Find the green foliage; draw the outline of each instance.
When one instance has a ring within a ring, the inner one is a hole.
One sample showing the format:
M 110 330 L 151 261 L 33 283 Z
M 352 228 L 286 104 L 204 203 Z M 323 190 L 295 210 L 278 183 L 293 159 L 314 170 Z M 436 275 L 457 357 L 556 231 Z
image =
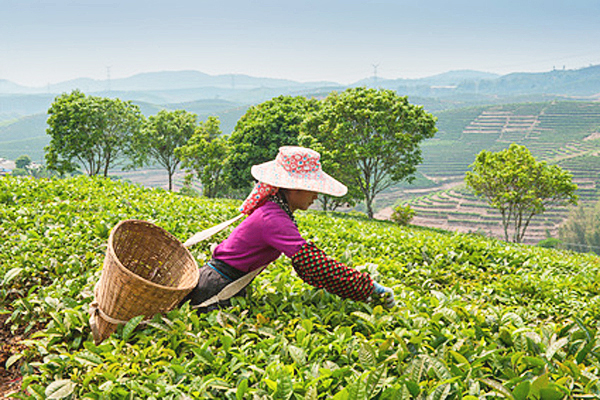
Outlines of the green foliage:
M 305 131 L 313 131 L 319 127 L 311 127 L 311 125 L 320 124 L 316 118 L 311 118 L 307 120 L 302 128 L 303 132 L 299 135 L 299 144 L 305 147 L 310 148 L 320 153 L 320 162 L 324 171 L 338 180 L 348 183 L 350 180 L 346 174 L 350 173 L 347 165 L 340 159 L 338 150 L 334 148 L 327 148 L 315 138 L 306 134 Z M 321 204 L 323 211 L 334 211 L 341 206 L 354 207 L 358 202 L 362 200 L 363 195 L 358 185 L 350 184 L 346 186 L 348 190 L 344 196 L 340 197 L 328 196 L 330 195 L 319 194 L 317 201 Z
M 186 181 L 190 183 L 194 175 L 201 180 L 203 193 L 206 197 L 213 198 L 226 193 L 226 189 L 223 182 L 223 174 L 224 164 L 229 151 L 229 145 L 228 138 L 223 136 L 219 127 L 220 123 L 217 117 L 209 117 L 207 121 L 203 123 L 201 122 L 195 132 L 187 143 L 183 146 L 176 149 L 176 154 L 182 161 L 182 167 L 186 169 Z
M 237 189 L 250 189 L 253 180 L 250 172 L 251 166 L 275 159 L 280 147 L 287 145 L 298 145 L 298 137 L 301 124 L 310 114 L 317 110 L 319 104 L 316 100 L 303 97 L 280 96 L 249 108 L 237 123 L 235 129 L 230 136 L 230 144 L 231 148 L 225 169 L 225 173 L 230 186 Z
M 11 174 L 14 176 L 25 176 L 29 175 L 29 172 L 27 170 L 27 169 L 17 167 L 11 171 Z
M 15 164 L 16 168 L 26 169 L 31 163 L 32 162 L 31 158 L 27 155 L 21 155 L 23 156 L 19 156 L 15 161 Z
M 109 169 L 117 163 L 120 157 L 124 155 L 131 144 L 132 138 L 139 132 L 143 119 L 138 107 L 128 102 L 116 99 L 88 96 L 76 89 L 70 94 L 63 94 L 55 99 L 48 111 L 49 116 L 47 134 L 51 136 L 50 144 L 45 147 L 47 168 L 63 174 L 75 171 L 80 164 L 90 176 L 101 174 L 106 177 Z
M 591 207 L 582 205 L 570 211 L 568 218 L 559 230 L 560 238 L 564 243 L 564 247 L 568 249 L 580 252 L 587 252 L 592 251 L 600 255 L 600 201 Z
M 176 149 L 187 144 L 188 140 L 193 136 L 197 128 L 197 115 L 183 110 L 177 110 L 173 111 L 161 110 L 156 115 L 148 117 L 140 134 L 135 137 L 131 148 L 130 155 L 133 161 L 133 166 L 140 166 L 152 164 L 155 162 L 167 170 L 168 178 L 168 189 L 172 190 L 173 185 L 172 180 L 173 176 L 181 162 L 180 159 L 176 153 Z
M 24 373 L 23 388 L 17 399 L 62 398 L 117 399 L 121 398 L 308 399 L 322 398 L 341 399 L 470 399 L 502 397 L 520 399 L 591 398 L 600 396 L 600 371 L 598 317 L 600 310 L 600 259 L 596 256 L 512 244 L 479 237 L 400 226 L 355 215 L 301 211 L 297 217 L 301 233 L 333 257 L 352 265 L 364 265 L 383 284 L 394 289 L 399 305 L 392 310 L 342 299 L 304 284 L 296 277 L 288 260 L 282 257 L 255 279 L 250 297 L 233 299 L 233 307 L 199 316 L 185 305 L 143 323 L 134 319 L 97 347 L 92 341 L 87 312 L 100 271 L 110 230 L 121 219 L 134 218 L 152 221 L 181 239 L 236 215 L 238 202 L 185 197 L 158 189 L 152 190 L 96 177 L 81 176 L 62 180 L 2 178 L 0 186 L 0 307 L 10 313 L 9 326 L 40 330 L 24 342 L 28 348 L 10 361 Z M 199 263 L 210 255 L 209 242 L 191 249 Z M 225 231 L 213 240 L 223 240 Z
M 391 216 L 392 221 L 401 225 L 407 225 L 414 217 L 416 213 L 414 209 L 412 209 L 410 205 L 406 204 L 407 205 L 399 205 L 395 207 Z
M 556 238 L 549 237 L 547 238 L 542 240 L 537 243 L 537 246 L 545 248 L 554 248 L 556 249 L 563 248 L 562 242 L 561 240 Z
M 410 104 L 406 97 L 401 97 L 391 90 L 378 90 L 361 87 L 348 89 L 341 93 L 333 92 L 324 100 L 320 111 L 310 118 L 305 124 L 305 137 L 301 141 L 321 143 L 319 148 L 330 153 L 328 160 L 336 160 L 340 167 L 330 173 L 338 175 L 346 186 L 359 188 L 365 202 L 368 216 L 372 218 L 374 213 L 372 205 L 376 195 L 396 182 L 406 179 L 410 180 L 416 169 L 416 165 L 422 161 L 419 145 L 424 139 L 433 137 L 436 131 L 434 117 L 424 111 L 422 107 Z
M 465 180 L 468 186 L 473 189 L 476 195 L 484 197 L 491 206 L 499 210 L 502 217 L 505 239 L 509 240 L 509 228 L 512 224 L 512 241 L 520 243 L 533 216 L 542 213 L 550 206 L 556 206 L 576 203 L 578 197 L 575 193 L 577 185 L 572 182 L 572 175 L 558 166 L 550 166 L 545 162 L 539 162 L 534 158 L 526 147 L 515 144 L 511 144 L 509 148 L 496 153 L 485 150 L 481 152 L 471 166 L 474 171 L 466 173 Z

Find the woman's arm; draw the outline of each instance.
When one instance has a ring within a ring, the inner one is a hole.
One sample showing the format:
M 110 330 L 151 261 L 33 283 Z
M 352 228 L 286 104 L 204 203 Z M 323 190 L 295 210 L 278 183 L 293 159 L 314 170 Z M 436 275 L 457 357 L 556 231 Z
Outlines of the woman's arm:
M 348 298 L 358 301 L 365 301 L 374 293 L 374 283 L 370 275 L 366 273 L 362 273 L 339 262 L 329 257 L 312 243 L 306 243 L 298 252 L 291 257 L 293 266 L 300 278 L 309 284 L 318 288 L 323 288 L 329 292 L 344 298 Z

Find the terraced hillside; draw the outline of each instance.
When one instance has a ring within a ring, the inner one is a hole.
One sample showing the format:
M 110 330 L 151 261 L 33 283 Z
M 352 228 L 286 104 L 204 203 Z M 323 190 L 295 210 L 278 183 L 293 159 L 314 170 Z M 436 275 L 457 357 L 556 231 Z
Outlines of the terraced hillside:
M 466 233 L 475 232 L 491 237 L 504 238 L 501 215 L 496 210 L 488 207 L 486 203 L 474 196 L 465 186 L 461 185 L 455 188 L 437 192 L 408 202 L 417 213 L 416 218 L 411 222 L 416 225 L 425 226 Z M 564 206 L 547 212 L 533 218 L 524 238 L 525 243 L 534 244 L 549 236 L 556 237 L 558 233 L 558 228 L 566 216 L 567 210 Z
M 551 161 L 583 154 L 600 148 L 598 137 L 600 130 L 600 102 L 548 102 L 505 105 L 473 108 L 437 113 L 439 131 L 435 138 L 423 144 L 423 163 L 419 169 L 424 174 L 438 179 L 463 175 L 481 150 L 497 151 L 507 147 L 513 142 L 524 145 L 539 159 Z
M 582 102 L 551 102 L 474 108 L 438 114 L 440 134 L 435 139 L 423 145 L 424 164 L 418 170 L 432 180 L 445 185 L 428 191 L 426 195 L 410 200 L 410 204 L 418 213 L 412 224 L 436 227 L 463 232 L 478 231 L 494 237 L 503 237 L 500 214 L 475 197 L 462 184 L 464 174 L 482 149 L 497 151 L 516 143 L 527 146 L 536 158 L 558 165 L 572 172 L 579 189 L 580 202 L 591 203 L 600 200 L 600 103 Z M 535 243 L 549 235 L 556 237 L 560 225 L 567 214 L 567 208 L 549 211 L 533 220 L 525 238 L 526 243 Z M 399 202 L 407 202 L 406 198 Z

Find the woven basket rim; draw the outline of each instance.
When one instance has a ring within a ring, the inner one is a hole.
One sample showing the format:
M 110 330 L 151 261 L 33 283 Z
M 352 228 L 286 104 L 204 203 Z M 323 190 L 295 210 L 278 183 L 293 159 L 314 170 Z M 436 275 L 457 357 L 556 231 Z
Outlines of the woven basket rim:
M 193 283 L 189 286 L 183 287 L 174 287 L 161 285 L 146 279 L 137 274 L 134 273 L 124 266 L 114 250 L 113 241 L 115 232 L 124 225 L 130 223 L 139 223 L 151 226 L 172 240 L 173 240 L 184 250 L 186 254 L 193 263 L 194 267 L 192 273 L 198 277 L 199 273 L 197 262 L 188 249 L 172 234 L 159 226 L 148 221 L 135 219 L 129 219 L 121 221 L 116 225 L 112 229 L 109 236 L 107 250 L 114 256 L 115 264 L 121 271 L 130 276 L 135 278 L 152 287 L 164 290 L 176 292 L 192 289 L 197 285 L 197 279 L 192 280 Z

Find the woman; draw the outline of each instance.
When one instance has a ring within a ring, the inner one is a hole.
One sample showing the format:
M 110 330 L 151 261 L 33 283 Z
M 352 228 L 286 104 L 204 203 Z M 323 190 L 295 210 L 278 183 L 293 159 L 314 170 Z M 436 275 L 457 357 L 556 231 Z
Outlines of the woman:
M 223 287 L 247 274 L 276 260 L 282 253 L 289 257 L 299 277 L 312 286 L 326 290 L 341 297 L 361 301 L 369 301 L 373 295 L 386 296 L 386 307 L 394 307 L 393 291 L 373 281 L 369 274 L 360 272 L 330 258 L 313 244 L 308 242 L 300 235 L 293 213 L 297 210 L 307 210 L 320 193 L 341 197 L 348 191 L 345 186 L 322 171 L 319 153 L 310 149 L 292 146 L 281 147 L 275 160 L 251 167 L 251 173 L 257 182 L 252 192 L 244 202 L 240 211 L 248 216 L 228 237 L 214 249 L 212 259 L 200 269 L 200 278 L 197 286 L 184 301 L 191 300 L 192 306 L 197 305 L 217 294 Z M 200 308 L 201 313 L 218 307 L 213 305 L 206 308 Z M 230 306 L 230 301 L 220 301 L 219 306 Z M 246 293 L 244 288 L 238 295 Z

